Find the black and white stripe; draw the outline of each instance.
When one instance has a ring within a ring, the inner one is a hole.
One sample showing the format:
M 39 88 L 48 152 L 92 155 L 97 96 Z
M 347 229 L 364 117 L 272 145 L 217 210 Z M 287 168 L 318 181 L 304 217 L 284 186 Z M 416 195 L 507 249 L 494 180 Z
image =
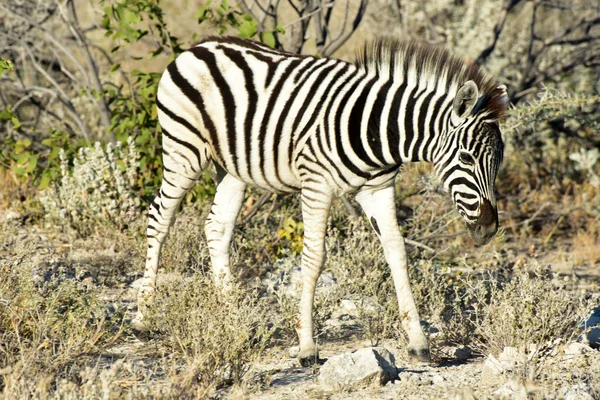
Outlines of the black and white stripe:
M 345 193 L 357 193 L 357 199 L 375 225 L 388 254 L 401 260 L 389 260 L 403 308 L 413 321 L 406 326 L 415 354 L 422 354 L 428 346 L 418 324 L 418 316 L 407 281 L 403 242 L 391 213 L 393 209 L 393 180 L 402 162 L 433 161 L 437 173 L 463 216 L 476 242 L 485 244 L 497 229 L 494 182 L 502 157 L 503 146 L 497 121 L 507 107 L 506 92 L 478 70 L 442 49 L 414 43 L 378 41 L 365 48 L 355 63 L 280 52 L 258 43 L 231 38 L 209 38 L 186 51 L 170 64 L 162 77 L 157 96 L 159 119 L 163 129 L 164 177 L 159 195 L 150 207 L 149 246 L 144 284 L 140 293 L 141 300 L 153 292 L 161 246 L 180 201 L 210 161 L 227 173 L 218 187 L 214 206 L 207 220 L 206 232 L 217 281 L 225 286 L 229 284 L 229 243 L 246 184 L 279 193 L 301 192 L 305 227 L 303 266 L 305 277 L 300 319 L 301 359 L 306 360 L 317 353 L 312 340 L 312 301 L 314 285 L 324 262 L 324 239 L 326 222 L 332 198 Z M 377 207 L 388 207 L 384 215 Z

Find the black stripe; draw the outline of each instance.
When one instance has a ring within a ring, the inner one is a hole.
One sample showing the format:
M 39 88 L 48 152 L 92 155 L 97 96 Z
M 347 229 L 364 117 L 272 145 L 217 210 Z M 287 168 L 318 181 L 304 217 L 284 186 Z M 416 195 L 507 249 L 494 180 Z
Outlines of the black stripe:
M 252 123 L 257 110 L 256 109 L 258 102 L 258 94 L 253 79 L 253 72 L 247 63 L 242 53 L 238 51 L 226 48 L 221 46 L 226 56 L 241 69 L 244 75 L 245 83 L 245 88 L 248 95 L 248 108 L 244 122 L 244 132 L 245 138 L 244 142 L 245 148 L 245 159 L 248 175 L 252 177 L 251 161 L 252 139 Z
M 273 115 L 273 110 L 278 100 L 281 93 L 281 89 L 288 80 L 288 78 L 292 72 L 302 61 L 298 59 L 294 59 L 283 73 L 275 85 L 272 92 L 265 110 L 263 116 L 260 126 L 258 141 L 260 158 L 259 163 L 260 170 L 263 177 L 267 182 L 265 170 L 265 162 L 267 155 L 265 146 L 266 142 L 267 130 L 269 124 L 269 120 Z M 276 143 L 279 138 L 275 137 L 274 139 Z M 273 167 L 277 170 L 277 164 Z
M 415 134 L 413 126 L 415 105 L 418 98 L 417 93 L 419 89 L 416 85 L 409 93 L 404 115 L 404 133 L 405 137 L 404 150 L 404 154 L 407 158 L 411 160 L 416 161 L 413 154 L 409 154 L 410 150 L 410 146 L 415 138 Z
M 297 144 L 305 135 L 309 131 L 320 112 L 321 108 L 331 98 L 335 97 L 335 95 L 331 96 L 329 92 L 336 81 L 340 77 L 347 71 L 349 64 L 346 64 L 330 79 L 328 84 L 324 91 L 321 99 L 316 99 L 315 100 L 315 95 L 319 87 L 327 77 L 328 74 L 334 69 L 337 64 L 333 64 L 322 69 L 314 81 L 305 98 L 300 110 L 304 111 L 309 109 L 310 102 L 317 100 L 317 104 L 307 124 L 305 125 L 303 130 L 295 137 L 295 141 L 290 144 L 289 151 L 290 155 Z M 292 125 L 292 132 L 296 132 L 301 121 L 304 115 L 301 111 L 296 116 Z
M 162 126 L 162 134 L 169 139 L 177 144 L 186 148 L 190 150 L 196 157 L 198 165 L 202 165 L 199 151 L 195 146 L 172 135 Z M 188 163 L 192 165 L 190 160 L 184 155 L 178 152 L 175 152 L 185 158 Z M 162 111 L 162 106 L 157 99 L 157 104 Z M 193 169 L 193 165 L 191 168 Z
M 319 61 L 324 60 L 322 59 L 312 59 L 311 61 L 306 63 L 303 67 L 299 68 L 295 76 L 294 77 L 294 83 L 297 84 L 301 79 L 303 74 L 307 71 L 307 76 L 310 76 L 311 72 L 315 69 L 319 67 Z M 311 69 L 308 73 L 309 68 L 310 68 Z
M 441 96 L 435 103 L 431 113 L 432 117 L 429 124 L 429 135 L 425 143 L 423 153 L 427 153 L 426 157 L 432 158 L 430 152 L 431 145 L 434 138 L 439 142 L 439 138 L 442 132 L 441 130 L 436 132 L 435 125 L 435 120 L 437 116 L 438 118 L 439 113 L 444 101 L 446 100 L 446 96 Z M 426 161 L 433 162 L 433 158 Z
M 278 119 L 274 134 L 276 138 L 281 138 L 283 133 L 283 127 L 287 119 L 291 109 L 299 93 L 303 89 L 303 84 L 298 84 L 286 100 L 284 107 L 281 113 L 278 117 Z M 281 178 L 277 167 L 280 155 L 279 154 L 279 148 L 281 144 L 279 140 L 274 140 L 273 145 L 273 151 L 275 163 L 275 171 L 277 179 L 281 184 L 289 188 L 293 188 L 294 187 L 284 183 Z M 292 166 L 294 132 L 295 131 L 293 126 L 289 140 L 287 158 L 288 165 Z M 313 87 L 317 87 L 320 79 L 316 79 Z M 328 73 L 328 69 L 321 70 L 321 74 Z M 307 96 L 308 99 L 313 96 Z
M 176 66 L 176 62 L 172 62 L 167 69 L 172 80 L 189 100 L 194 104 L 201 114 L 203 122 L 209 133 L 212 144 L 219 154 L 219 145 L 216 132 L 216 129 L 212 121 L 208 115 L 204 106 L 204 102 L 201 95 L 180 73 Z M 190 130 L 198 135 L 198 137 L 205 143 L 208 141 L 195 128 Z M 182 119 L 187 125 L 191 126 L 188 122 Z
M 385 107 L 389 90 L 393 83 L 390 79 L 380 88 L 368 121 L 367 131 L 368 144 L 375 157 L 383 165 L 385 161 L 383 153 L 382 140 L 382 135 L 387 133 L 382 132 L 381 121 L 382 114 Z
M 350 159 L 346 155 L 346 149 L 344 149 L 342 141 L 342 128 L 341 130 L 342 122 L 342 114 L 351 96 L 362 81 L 367 77 L 363 75 L 351 86 L 340 102 L 337 110 L 335 110 L 335 121 L 334 125 L 335 143 L 338 156 L 346 168 L 356 175 L 365 178 L 369 178 L 370 174 L 367 172 L 362 170 L 353 164 Z
M 417 134 L 414 149 L 419 160 L 422 160 L 421 154 L 425 153 L 421 151 L 421 147 L 427 133 L 425 128 L 425 124 L 427 116 L 430 111 L 431 100 L 435 93 L 436 92 L 432 91 L 423 100 L 419 108 L 419 111 L 417 127 Z
M 460 199 L 455 199 L 455 203 L 460 206 L 464 209 L 474 212 L 475 210 L 476 212 L 479 207 L 479 206 L 477 202 L 472 204 L 467 203 L 463 201 Z
M 194 105 L 202 112 L 203 106 L 203 102 L 197 90 L 191 86 L 191 84 L 182 76 L 177 68 L 176 63 L 172 62 L 167 69 L 173 82 Z M 185 119 L 176 115 L 170 110 L 166 106 L 162 105 L 158 97 L 156 98 L 157 106 L 172 119 L 184 126 L 198 137 L 204 144 L 208 142 L 197 128 L 193 126 Z M 205 125 L 208 127 L 205 120 Z
M 342 172 L 333 160 L 329 157 L 328 152 L 325 151 L 322 141 L 322 137 L 320 127 L 317 127 L 316 137 L 317 143 L 318 148 L 322 154 L 322 157 L 324 157 L 327 164 L 326 164 L 321 161 L 319 164 L 325 167 L 324 169 L 328 171 L 332 175 L 329 167 L 333 167 L 335 170 L 338 176 L 345 184 L 350 185 L 349 181 L 347 180 Z
M 454 186 L 461 185 L 463 185 L 467 187 L 474 192 L 479 193 L 476 186 L 470 181 L 467 179 L 463 177 L 458 177 L 449 182 L 450 189 Z
M 236 107 L 235 100 L 230 87 L 221 72 L 217 64 L 216 57 L 210 50 L 202 47 L 196 47 L 189 50 L 196 57 L 204 62 L 208 68 L 213 81 L 220 92 L 223 104 L 222 105 L 225 112 L 226 126 L 226 133 L 229 150 L 233 164 L 232 168 L 235 175 L 239 175 L 238 168 L 238 164 L 236 146 L 236 136 L 235 125 Z
M 358 156 L 359 159 L 369 166 L 375 168 L 381 167 L 380 165 L 372 160 L 368 155 L 364 147 L 361 135 L 361 124 L 363 119 L 364 107 L 365 109 L 367 99 L 373 86 L 377 81 L 379 77 L 373 77 L 363 87 L 360 94 L 352 107 L 348 121 L 348 126 L 347 126 L 350 144 L 354 154 Z M 353 90 L 348 92 L 345 99 L 341 101 L 344 105 L 349 97 L 348 94 L 352 94 Z
M 276 72 L 277 66 L 280 64 L 272 58 L 258 52 L 248 51 L 247 54 L 254 57 L 258 60 L 265 63 L 267 66 L 267 73 L 265 82 L 264 87 L 266 90 L 270 85 L 272 80 Z M 301 61 L 296 60 L 299 62 Z
M 400 153 L 400 128 L 399 113 L 401 102 L 407 87 L 406 79 L 396 91 L 393 98 L 388 118 L 388 143 L 392 157 L 396 163 L 400 164 L 402 160 L 402 157 Z

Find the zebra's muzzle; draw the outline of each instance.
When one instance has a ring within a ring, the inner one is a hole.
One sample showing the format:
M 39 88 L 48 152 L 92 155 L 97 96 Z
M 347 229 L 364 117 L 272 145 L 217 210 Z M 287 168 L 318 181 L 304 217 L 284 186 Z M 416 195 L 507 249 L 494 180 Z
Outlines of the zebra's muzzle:
M 477 220 L 474 224 L 468 224 L 469 234 L 476 245 L 486 245 L 494 236 L 498 229 L 498 218 L 497 209 L 493 207 L 490 201 L 485 198 L 479 208 L 479 216 Z

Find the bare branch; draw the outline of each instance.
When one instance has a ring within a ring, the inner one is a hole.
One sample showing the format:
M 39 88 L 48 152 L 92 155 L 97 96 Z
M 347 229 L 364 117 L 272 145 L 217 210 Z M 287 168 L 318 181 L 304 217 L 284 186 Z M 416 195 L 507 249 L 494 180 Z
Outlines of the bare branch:
M 522 2 L 522 0 L 505 0 L 503 8 L 500 12 L 497 23 L 494 28 L 494 35 L 488 44 L 476 59 L 474 64 L 480 65 L 484 63 L 486 59 L 490 56 L 495 49 L 499 38 L 504 28 L 508 14 L 513 10 L 515 6 Z
M 89 70 L 89 77 L 95 90 L 99 95 L 98 99 L 92 95 L 89 96 L 92 101 L 96 106 L 100 115 L 100 120 L 105 131 L 110 127 L 110 112 L 105 97 L 102 96 L 103 89 L 99 77 L 98 69 L 94 60 L 91 55 L 87 41 L 80 29 L 73 1 L 69 0 L 67 3 L 68 10 L 70 18 L 67 21 L 72 32 L 76 37 L 79 44 L 83 51 Z M 108 135 L 114 140 L 113 134 Z
M 329 56 L 341 47 L 351 36 L 357 28 L 363 17 L 366 10 L 368 4 L 368 0 L 362 0 L 358 8 L 351 28 L 340 36 L 340 37 L 326 45 L 321 53 L 325 56 Z

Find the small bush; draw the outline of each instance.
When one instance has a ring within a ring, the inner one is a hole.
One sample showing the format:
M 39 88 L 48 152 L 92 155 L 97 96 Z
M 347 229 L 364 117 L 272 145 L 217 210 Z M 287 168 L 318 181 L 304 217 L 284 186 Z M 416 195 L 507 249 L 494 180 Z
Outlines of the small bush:
M 127 152 L 123 151 L 119 142 L 114 148 L 109 142 L 104 150 L 98 141 L 93 148 L 87 147 L 79 149 L 78 156 L 74 158 L 72 169 L 69 165 L 65 153 L 61 150 L 60 156 L 61 164 L 61 176 L 60 183 L 44 193 L 40 200 L 45 209 L 47 218 L 54 223 L 62 224 L 66 221 L 70 227 L 77 231 L 82 237 L 88 235 L 100 226 L 107 226 L 121 228 L 125 227 L 139 216 L 140 199 L 135 195 L 133 187 L 136 179 L 137 163 L 137 153 L 132 139 L 129 138 Z
M 170 353 L 174 353 L 170 364 L 178 366 L 170 381 L 180 390 L 182 395 L 208 391 L 226 383 L 239 384 L 252 363 L 261 356 L 271 336 L 271 331 L 268 327 L 267 309 L 258 297 L 258 293 L 248 293 L 243 290 L 233 289 L 232 293 L 224 293 L 216 287 L 210 278 L 199 274 L 191 278 L 182 280 L 176 279 L 166 283 L 159 291 L 156 297 L 156 306 L 150 310 L 148 317 L 149 326 L 161 335 L 159 342 L 168 348 Z
M 355 300 L 357 306 L 358 320 L 364 334 L 373 344 L 377 344 L 381 338 L 393 337 L 398 328 L 398 306 L 396 294 L 390 270 L 385 259 L 382 247 L 379 240 L 370 227 L 362 218 L 357 220 L 351 220 L 343 232 L 338 227 L 329 230 L 327 238 L 327 245 L 329 254 L 326 266 L 339 281 L 338 300 L 347 299 Z M 375 313 L 366 310 L 370 307 L 381 307 L 380 311 Z
M 489 274 L 486 279 L 469 279 L 466 295 L 467 301 L 471 308 L 467 310 L 474 328 L 473 341 L 471 345 L 484 354 L 499 354 L 507 346 L 525 349 L 531 345 L 542 346 L 557 339 L 566 342 L 576 339 L 580 332 L 583 321 L 589 316 L 598 299 L 592 298 L 584 292 L 574 292 L 564 280 L 554 279 L 550 271 L 536 267 L 530 272 L 525 268 L 520 270 L 509 280 L 500 279 L 497 275 Z
M 24 248 L 16 256 L 0 261 L 0 372 L 0 392 L 7 398 L 26 398 L 33 397 L 44 398 L 54 392 L 58 382 L 78 383 L 79 373 L 87 360 L 84 356 L 96 354 L 116 341 L 121 335 L 122 312 L 108 314 L 105 302 L 101 301 L 101 290 L 85 282 L 56 275 L 45 281 L 35 281 L 25 257 L 33 252 L 33 248 Z

